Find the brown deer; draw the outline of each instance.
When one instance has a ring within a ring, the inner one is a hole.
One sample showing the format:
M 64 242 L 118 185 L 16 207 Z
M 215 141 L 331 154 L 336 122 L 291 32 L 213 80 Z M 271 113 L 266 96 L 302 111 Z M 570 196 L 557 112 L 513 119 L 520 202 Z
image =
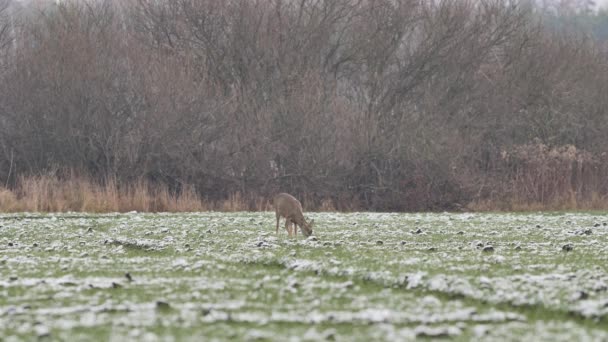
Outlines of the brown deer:
M 276 216 L 277 223 L 276 224 L 276 232 L 278 235 L 280 217 L 285 217 L 286 221 L 285 227 L 290 237 L 292 234 L 290 227 L 290 223 L 297 225 L 294 230 L 296 237 L 297 235 L 297 226 L 299 226 L 303 234 L 307 237 L 313 233 L 312 227 L 313 227 L 314 220 L 307 222 L 303 215 L 301 203 L 294 197 L 286 193 L 280 193 L 275 196 L 273 200 Z

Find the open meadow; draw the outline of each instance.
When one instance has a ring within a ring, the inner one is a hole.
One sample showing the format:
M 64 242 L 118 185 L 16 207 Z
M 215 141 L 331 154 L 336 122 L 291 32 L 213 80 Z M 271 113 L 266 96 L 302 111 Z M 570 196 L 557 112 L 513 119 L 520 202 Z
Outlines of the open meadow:
M 296 341 L 307 340 L 365 341 L 376 340 L 396 341 L 425 337 L 443 337 L 454 340 L 573 341 L 608 341 L 608 216 L 591 213 L 513 214 L 472 214 L 310 213 L 316 223 L 314 236 L 289 238 L 282 224 L 276 236 L 274 212 L 208 213 L 188 214 L 0 214 L 0 334 L 4 341 L 43 339 L 66 341 L 118 340 L 167 341 L 260 340 Z

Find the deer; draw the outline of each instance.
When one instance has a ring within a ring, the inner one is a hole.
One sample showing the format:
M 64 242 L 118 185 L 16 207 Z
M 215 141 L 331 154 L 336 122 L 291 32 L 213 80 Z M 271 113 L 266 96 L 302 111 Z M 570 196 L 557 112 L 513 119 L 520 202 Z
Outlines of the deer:
M 297 226 L 299 226 L 304 236 L 309 237 L 313 232 L 313 226 L 314 220 L 307 222 L 304 217 L 301 203 L 296 198 L 289 194 L 285 193 L 280 193 L 275 196 L 273 200 L 276 216 L 276 232 L 278 235 L 280 217 L 284 217 L 286 220 L 285 227 L 290 237 L 292 234 L 290 227 L 290 223 L 297 225 L 294 228 L 295 235 L 297 238 Z

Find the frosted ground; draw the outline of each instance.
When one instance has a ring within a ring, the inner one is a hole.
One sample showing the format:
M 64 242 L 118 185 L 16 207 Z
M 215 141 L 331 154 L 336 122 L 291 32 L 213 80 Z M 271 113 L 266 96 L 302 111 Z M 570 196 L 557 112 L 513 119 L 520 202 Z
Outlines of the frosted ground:
M 56 340 L 140 340 L 151 341 L 272 340 L 289 341 L 312 340 L 362 341 L 377 340 L 405 340 L 423 337 L 463 340 L 608 341 L 608 275 L 606 271 L 608 256 L 608 216 L 596 214 L 452 214 L 310 213 L 317 223 L 314 238 L 288 238 L 282 224 L 279 236 L 274 234 L 274 213 L 256 213 L 144 214 L 83 215 L 77 214 L 46 215 L 40 214 L 0 215 L 0 335 L 7 341 L 41 339 Z

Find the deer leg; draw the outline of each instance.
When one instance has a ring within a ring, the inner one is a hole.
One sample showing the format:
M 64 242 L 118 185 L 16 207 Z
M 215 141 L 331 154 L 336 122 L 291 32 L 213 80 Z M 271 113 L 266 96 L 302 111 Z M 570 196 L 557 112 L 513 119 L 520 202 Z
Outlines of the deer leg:
M 278 212 L 276 214 L 276 234 L 278 234 L 279 228 L 279 224 L 280 216 Z
M 291 236 L 290 221 L 287 217 L 286 220 L 285 227 L 287 231 L 289 236 Z

